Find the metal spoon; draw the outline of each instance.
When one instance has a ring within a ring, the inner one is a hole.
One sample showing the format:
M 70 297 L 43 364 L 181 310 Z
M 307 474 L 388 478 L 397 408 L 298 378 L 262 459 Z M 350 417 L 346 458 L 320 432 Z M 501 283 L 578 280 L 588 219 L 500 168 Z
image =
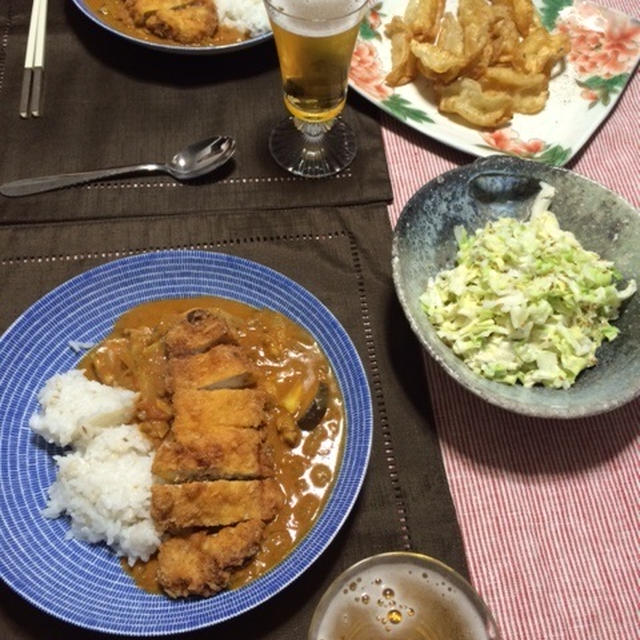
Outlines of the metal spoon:
M 222 136 L 217 136 L 190 145 L 178 152 L 166 163 L 150 163 L 91 171 L 39 177 L 17 180 L 0 185 L 0 193 L 10 197 L 34 194 L 101 179 L 136 174 L 166 173 L 181 181 L 200 177 L 212 171 L 227 162 L 235 152 L 236 144 L 233 138 Z

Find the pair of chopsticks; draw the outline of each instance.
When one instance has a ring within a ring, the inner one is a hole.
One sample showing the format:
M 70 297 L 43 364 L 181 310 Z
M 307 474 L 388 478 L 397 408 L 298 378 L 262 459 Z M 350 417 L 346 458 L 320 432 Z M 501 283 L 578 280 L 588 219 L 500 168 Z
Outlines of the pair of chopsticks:
M 28 36 L 24 67 L 19 113 L 22 118 L 27 118 L 31 115 L 35 117 L 42 115 L 42 111 L 44 68 L 44 55 L 46 31 L 47 5 L 47 0 L 33 0 Z

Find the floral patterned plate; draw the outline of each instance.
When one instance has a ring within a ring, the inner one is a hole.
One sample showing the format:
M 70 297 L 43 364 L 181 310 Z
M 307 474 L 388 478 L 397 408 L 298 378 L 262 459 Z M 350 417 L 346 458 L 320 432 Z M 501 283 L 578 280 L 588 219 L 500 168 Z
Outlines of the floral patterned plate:
M 390 41 L 384 34 L 384 26 L 396 15 L 403 16 L 407 0 L 382 0 L 373 6 L 361 27 L 349 74 L 350 86 L 385 111 L 413 128 L 448 145 L 476 156 L 486 156 L 498 152 L 536 160 L 552 165 L 561 166 L 570 160 L 587 141 L 614 107 L 640 58 L 640 22 L 621 13 L 579 0 L 534 0 L 544 24 L 549 30 L 563 30 L 571 38 L 571 48 L 563 70 L 550 80 L 550 96 L 544 109 L 536 115 L 515 114 L 509 126 L 493 130 L 483 130 L 460 124 L 438 112 L 435 101 L 431 100 L 427 81 L 423 77 L 401 87 L 390 87 L 384 80 L 391 67 Z M 446 9 L 455 11 L 457 0 L 447 0 Z

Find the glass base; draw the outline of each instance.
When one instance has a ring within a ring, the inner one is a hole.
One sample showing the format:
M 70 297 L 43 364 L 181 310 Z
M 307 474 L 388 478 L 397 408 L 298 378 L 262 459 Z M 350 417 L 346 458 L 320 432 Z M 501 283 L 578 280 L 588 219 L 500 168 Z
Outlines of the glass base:
M 290 116 L 275 127 L 270 134 L 269 147 L 272 156 L 281 167 L 295 175 L 311 178 L 320 178 L 334 175 L 348 166 L 356 156 L 357 146 L 355 136 L 351 129 L 340 116 L 332 120 L 320 123 L 309 123 Z

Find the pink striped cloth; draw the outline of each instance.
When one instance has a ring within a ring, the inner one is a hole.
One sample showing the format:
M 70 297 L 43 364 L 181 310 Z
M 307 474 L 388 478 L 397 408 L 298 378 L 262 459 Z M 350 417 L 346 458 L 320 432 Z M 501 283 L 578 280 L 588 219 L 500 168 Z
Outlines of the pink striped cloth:
M 447 474 L 463 536 L 472 581 L 494 613 L 506 640 L 635 640 L 640 638 L 639 540 L 640 399 L 603 416 L 567 422 L 526 418 L 495 408 L 463 390 L 426 355 L 426 369 Z M 636 73 L 611 115 L 568 168 L 608 187 L 638 207 L 640 203 L 640 76 Z M 394 195 L 388 214 L 394 225 L 405 203 L 419 187 L 441 173 L 474 159 L 447 147 L 383 115 L 383 133 Z M 638 17 L 638 0 L 600 0 L 600 3 Z

